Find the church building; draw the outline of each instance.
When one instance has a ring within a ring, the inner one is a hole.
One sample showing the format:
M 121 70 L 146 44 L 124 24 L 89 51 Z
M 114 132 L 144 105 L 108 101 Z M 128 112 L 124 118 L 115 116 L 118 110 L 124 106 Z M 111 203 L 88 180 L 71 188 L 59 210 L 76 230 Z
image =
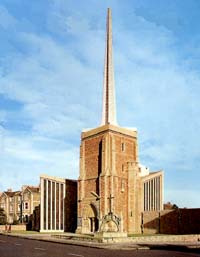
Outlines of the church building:
M 81 135 L 80 156 L 80 171 L 78 182 L 67 179 L 62 179 L 45 175 L 41 175 L 40 180 L 41 193 L 40 216 L 40 231 L 55 231 L 60 232 L 69 231 L 83 234 L 94 233 L 97 235 L 101 235 L 112 232 L 120 236 L 126 236 L 130 233 L 143 233 L 144 214 L 151 211 L 160 211 L 163 207 L 163 171 L 150 172 L 148 168 L 140 164 L 138 152 L 138 134 L 136 129 L 131 129 L 120 127 L 117 122 L 115 100 L 115 91 L 112 49 L 112 35 L 111 10 L 108 8 L 107 19 L 106 47 L 105 60 L 104 75 L 102 117 L 101 125 L 96 128 L 88 130 L 84 130 Z
M 120 127 L 117 122 L 116 113 L 115 92 L 112 43 L 112 31 L 111 10 L 108 8 L 107 19 L 107 27 L 105 61 L 104 74 L 103 97 L 102 119 L 100 127 L 88 130 L 84 130 L 81 135 L 80 156 L 80 174 L 78 180 L 78 208 L 77 233 L 92 233 L 117 232 L 126 235 L 129 233 L 142 233 L 142 214 L 146 211 L 158 211 L 163 209 L 163 171 L 154 172 L 150 172 L 148 168 L 140 164 L 138 152 L 138 133 L 136 129 L 131 129 Z

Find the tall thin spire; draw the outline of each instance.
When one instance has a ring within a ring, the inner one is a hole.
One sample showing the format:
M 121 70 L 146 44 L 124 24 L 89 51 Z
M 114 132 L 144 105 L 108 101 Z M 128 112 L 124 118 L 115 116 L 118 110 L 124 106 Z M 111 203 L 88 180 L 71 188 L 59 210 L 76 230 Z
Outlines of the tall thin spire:
M 112 25 L 111 10 L 112 9 L 108 8 L 107 15 L 107 26 L 106 43 L 104 71 L 104 76 L 103 97 L 102 119 L 101 125 L 110 124 L 117 125 L 116 116 L 115 95 L 114 74 L 113 64 L 112 47 Z

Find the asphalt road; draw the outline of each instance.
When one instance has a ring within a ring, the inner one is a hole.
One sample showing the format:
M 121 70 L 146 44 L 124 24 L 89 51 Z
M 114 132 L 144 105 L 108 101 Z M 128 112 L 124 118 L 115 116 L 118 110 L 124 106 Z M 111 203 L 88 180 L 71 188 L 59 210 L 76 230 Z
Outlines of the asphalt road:
M 131 250 L 118 250 L 98 249 L 87 247 L 55 243 L 33 240 L 25 239 L 7 236 L 0 235 L 0 257 L 148 257 L 164 257 L 168 256 L 173 257 L 182 257 L 191 256 L 196 257 L 200 256 L 200 254 L 196 253 L 188 253 L 175 251 L 155 250 L 137 250 L 139 251 Z

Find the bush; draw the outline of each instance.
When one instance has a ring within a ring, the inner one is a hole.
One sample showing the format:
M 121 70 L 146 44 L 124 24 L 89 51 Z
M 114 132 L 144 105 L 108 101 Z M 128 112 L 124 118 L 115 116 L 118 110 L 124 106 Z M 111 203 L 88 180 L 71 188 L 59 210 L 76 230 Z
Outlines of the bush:
M 3 208 L 0 208 L 0 225 L 5 225 L 7 221 L 7 218 L 5 212 Z

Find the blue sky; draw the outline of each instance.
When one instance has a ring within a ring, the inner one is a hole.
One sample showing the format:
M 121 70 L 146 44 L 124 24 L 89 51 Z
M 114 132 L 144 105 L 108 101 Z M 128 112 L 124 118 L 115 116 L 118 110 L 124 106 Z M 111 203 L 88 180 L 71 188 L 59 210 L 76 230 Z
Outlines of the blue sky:
M 196 0 L 160 0 L 101 1 L 87 0 L 83 1 L 53 0 L 37 0 L 33 1 L 19 0 L 1 0 L 0 5 L 0 167 L 0 192 L 9 188 L 18 189 L 24 184 L 39 184 L 39 174 L 46 174 L 77 179 L 79 172 L 79 154 L 80 134 L 82 129 L 96 127 L 100 125 L 102 94 L 104 54 L 105 44 L 106 11 L 107 7 L 112 7 L 115 78 L 118 122 L 121 127 L 137 127 L 139 136 L 139 154 L 140 162 L 149 167 L 152 171 L 161 169 L 165 170 L 165 201 L 171 201 L 181 207 L 200 207 L 199 199 L 200 193 L 199 183 L 200 179 L 200 100 L 200 26 L 200 2 Z

